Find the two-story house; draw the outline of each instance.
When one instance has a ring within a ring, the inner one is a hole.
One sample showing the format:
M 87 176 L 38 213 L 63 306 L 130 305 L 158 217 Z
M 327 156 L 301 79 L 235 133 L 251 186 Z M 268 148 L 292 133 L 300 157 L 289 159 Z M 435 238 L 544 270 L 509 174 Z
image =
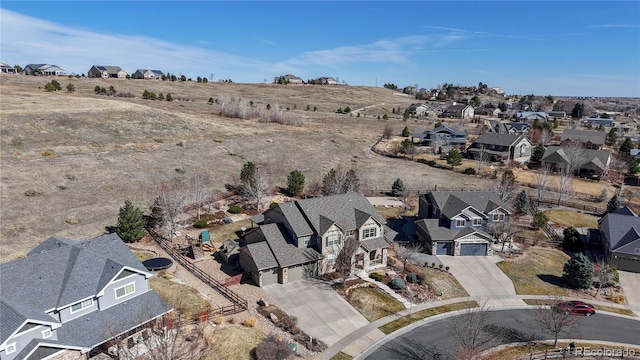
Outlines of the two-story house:
M 127 77 L 128 73 L 118 66 L 93 65 L 87 73 L 87 76 L 91 78 L 96 78 L 101 77 L 105 79 L 112 78 L 124 79 Z
M 142 326 L 172 310 L 149 286 L 149 279 L 152 275 L 137 259 L 115 233 L 84 241 L 80 241 L 51 237 L 35 248 L 23 258 L 0 264 L 0 360 L 25 359 L 85 359 L 87 353 L 118 336 L 133 334 Z
M 496 239 L 486 232 L 488 225 L 492 223 L 508 222 L 511 213 L 497 195 L 493 192 L 471 191 L 433 191 L 420 196 L 418 216 L 421 220 L 416 221 L 416 233 L 418 240 L 424 244 L 427 252 L 433 255 L 480 256 L 492 255 L 491 243 Z
M 489 132 L 482 135 L 472 143 L 472 144 L 466 151 L 467 157 L 473 159 L 479 159 L 484 155 L 492 161 L 507 161 L 511 160 L 523 163 L 529 161 L 532 153 L 532 143 L 522 134 L 496 133 Z
M 472 119 L 475 113 L 474 108 L 469 105 L 465 104 L 455 104 L 448 107 L 445 111 L 440 117 L 445 117 L 465 119 Z
M 351 238 L 359 241 L 359 246 L 352 258 L 353 267 L 364 271 L 386 266 L 389 243 L 385 237 L 390 231 L 386 229 L 386 222 L 365 197 L 354 193 L 307 199 L 282 203 L 264 212 L 264 221 L 256 228 L 247 232 L 244 237 L 244 244 L 240 251 L 240 263 L 245 272 L 249 274 L 258 286 L 289 282 L 326 273 L 333 271 L 336 260 L 346 240 Z

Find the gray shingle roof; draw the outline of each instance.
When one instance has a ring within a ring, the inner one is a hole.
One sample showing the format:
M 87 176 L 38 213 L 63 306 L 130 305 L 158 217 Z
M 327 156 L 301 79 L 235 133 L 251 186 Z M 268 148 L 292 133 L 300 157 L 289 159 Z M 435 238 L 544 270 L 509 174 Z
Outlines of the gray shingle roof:
M 450 127 L 443 125 L 431 130 L 426 132 L 432 134 L 447 133 L 456 136 L 466 136 L 466 132 L 465 131 Z
M 158 317 L 171 311 L 171 307 L 162 300 L 157 293 L 153 291 L 149 291 L 102 311 L 95 311 L 85 316 L 72 320 L 57 330 L 58 341 L 62 343 L 75 345 L 90 349 L 104 342 L 113 337 L 130 330 L 138 326 L 142 323 L 141 319 L 147 321 Z M 90 316 L 90 321 L 86 318 Z
M 439 224 L 439 219 L 423 219 L 416 221 L 416 226 L 426 232 L 429 236 L 431 240 L 436 241 L 450 241 L 454 239 L 457 233 L 457 231 L 452 230 Z
M 475 140 L 474 143 L 481 144 L 491 145 L 506 146 L 510 146 L 516 143 L 521 140 L 524 136 L 520 134 L 513 134 L 489 133 L 485 133 Z
M 634 241 L 640 239 L 640 217 L 621 213 L 609 213 L 599 221 L 599 227 L 600 229 L 610 241 L 610 251 L 623 250 L 620 248 Z
M 298 236 L 312 235 L 313 231 L 309 224 L 298 207 L 296 202 L 288 202 L 281 204 L 279 204 L 277 208 L 270 211 L 278 209 L 286 218 L 295 234 Z M 264 215 L 267 215 L 266 211 Z
M 450 218 L 458 214 L 463 210 L 470 206 L 479 211 L 486 214 L 500 207 L 504 208 L 506 209 L 504 204 L 500 199 L 498 195 L 492 192 L 478 191 L 434 191 L 422 196 L 432 196 L 437 206 L 446 217 Z
M 116 234 L 110 234 L 81 242 L 51 237 L 33 250 L 24 258 L 0 264 L 0 283 L 2 290 L 0 295 L 4 305 L 0 308 L 3 319 L 5 310 L 10 312 L 9 306 L 24 317 L 44 321 L 53 319 L 44 313 L 53 309 L 67 306 L 83 299 L 94 296 L 122 269 L 126 267 L 147 275 L 147 271 Z M 0 334 L 12 333 L 15 329 L 5 329 L 6 322 L 0 321 Z
M 581 149 L 581 156 L 577 159 L 576 163 L 577 168 L 586 168 L 590 167 L 595 169 L 604 170 L 607 164 L 610 160 L 611 155 L 609 151 L 590 149 Z M 569 158 L 564 149 L 559 146 L 549 146 L 545 151 L 541 161 L 558 164 L 567 163 L 569 162 Z
M 602 131 L 580 130 L 574 129 L 565 129 L 561 136 L 561 141 L 569 140 L 573 141 L 590 142 L 594 144 L 603 145 L 605 142 L 606 132 Z
M 354 193 L 322 197 L 300 200 L 296 202 L 301 212 L 308 221 L 310 225 L 318 234 L 323 235 L 318 231 L 322 228 L 320 225 L 320 217 L 323 216 L 334 221 L 344 230 L 355 230 L 358 226 L 358 222 L 362 221 L 366 217 L 365 222 L 369 217 L 372 217 L 381 224 L 386 224 L 386 222 L 364 196 Z
M 360 241 L 360 246 L 362 247 L 368 252 L 379 249 L 387 248 L 389 247 L 389 243 L 381 237 L 365 240 Z
M 266 241 L 264 241 L 245 245 L 258 270 L 260 271 L 274 268 L 278 267 L 278 263 L 276 260 L 274 255 Z
M 260 228 L 276 260 L 280 267 L 288 267 L 301 264 L 320 259 L 321 257 L 319 253 L 313 249 L 309 248 L 299 248 L 286 240 L 287 232 L 282 224 L 267 224 L 260 227 Z

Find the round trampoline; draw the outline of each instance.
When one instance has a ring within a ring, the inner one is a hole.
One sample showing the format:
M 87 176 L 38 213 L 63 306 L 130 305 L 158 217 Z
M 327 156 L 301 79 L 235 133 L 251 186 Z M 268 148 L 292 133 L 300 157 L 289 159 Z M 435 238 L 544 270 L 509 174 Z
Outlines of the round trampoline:
M 173 263 L 171 259 L 162 257 L 156 257 L 158 258 L 153 258 L 143 261 L 142 264 L 150 271 L 157 271 L 169 268 Z

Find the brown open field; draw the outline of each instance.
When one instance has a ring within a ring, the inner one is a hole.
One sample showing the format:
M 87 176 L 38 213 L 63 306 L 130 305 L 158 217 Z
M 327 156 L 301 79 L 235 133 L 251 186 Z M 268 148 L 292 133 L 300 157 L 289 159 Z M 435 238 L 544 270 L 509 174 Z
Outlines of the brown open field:
M 40 88 L 51 78 L 2 75 L 0 79 L 0 210 L 0 259 L 5 261 L 24 254 L 50 235 L 84 239 L 103 234 L 105 227 L 115 223 L 119 207 L 128 199 L 146 211 L 151 203 L 156 183 L 177 175 L 176 168 L 187 176 L 197 169 L 204 169 L 214 178 L 211 192 L 220 193 L 246 161 L 252 161 L 270 170 L 274 185 L 285 186 L 287 174 L 294 169 L 302 170 L 308 182 L 319 181 L 332 166 L 354 167 L 364 176 L 368 189 L 389 188 L 396 178 L 401 177 L 407 188 L 431 188 L 436 184 L 452 188 L 486 189 L 486 185 L 475 178 L 471 183 L 461 175 L 402 160 L 386 158 L 369 151 L 370 146 L 378 139 L 387 121 L 376 120 L 377 115 L 388 114 L 397 134 L 406 125 L 413 131 L 421 131 L 425 124 L 393 118 L 392 108 L 405 107 L 415 100 L 410 97 L 396 95 L 384 88 L 341 86 L 282 86 L 267 84 L 172 83 L 163 81 L 82 79 L 58 78 L 64 90 L 49 94 Z M 216 105 L 208 105 L 208 99 L 226 96 L 251 100 L 259 108 L 280 106 L 293 109 L 290 113 L 306 120 L 307 126 L 296 127 L 219 117 Z M 141 96 L 144 89 L 192 100 L 171 102 L 143 100 Z M 97 96 L 92 91 L 97 84 L 109 88 L 112 84 L 118 92 L 131 92 L 135 98 Z M 360 117 L 335 114 L 337 107 L 356 109 L 372 105 Z M 67 83 L 75 84 L 75 94 L 65 91 Z M 305 111 L 307 105 L 319 111 Z

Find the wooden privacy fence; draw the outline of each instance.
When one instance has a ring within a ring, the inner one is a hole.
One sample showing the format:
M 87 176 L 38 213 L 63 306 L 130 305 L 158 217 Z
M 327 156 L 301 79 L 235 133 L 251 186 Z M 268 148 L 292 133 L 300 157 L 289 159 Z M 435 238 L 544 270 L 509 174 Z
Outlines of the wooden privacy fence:
M 202 281 L 218 292 L 232 303 L 232 305 L 223 306 L 212 310 L 209 313 L 210 316 L 221 315 L 229 315 L 238 313 L 248 309 L 248 304 L 246 299 L 244 299 L 230 289 L 224 284 L 210 276 L 190 262 L 185 256 L 173 249 L 170 243 L 160 237 L 156 234 L 151 235 L 160 246 L 164 250 L 176 261 L 195 276 Z

